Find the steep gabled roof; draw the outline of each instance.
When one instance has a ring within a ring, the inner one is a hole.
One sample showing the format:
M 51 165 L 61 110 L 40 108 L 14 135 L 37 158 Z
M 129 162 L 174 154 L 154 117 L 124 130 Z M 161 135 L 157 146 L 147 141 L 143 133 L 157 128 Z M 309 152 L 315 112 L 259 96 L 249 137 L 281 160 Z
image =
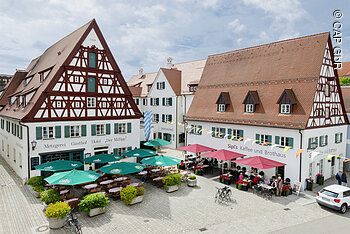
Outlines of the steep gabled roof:
M 248 91 L 248 92 L 242 103 L 243 104 L 247 104 L 247 100 L 250 99 L 253 101 L 253 104 L 259 104 L 260 102 L 259 98 L 258 93 L 257 91 Z
M 281 95 L 277 102 L 277 104 L 280 104 L 281 101 L 285 94 L 286 96 L 287 94 L 287 96 L 291 102 L 291 104 L 296 104 L 297 102 L 295 95 L 292 89 L 285 89 Z
M 312 108 L 315 93 L 319 77 L 326 46 L 329 38 L 329 32 L 272 43 L 209 56 L 206 63 L 200 83 L 190 108 L 185 119 L 188 120 L 259 125 L 292 128 L 305 128 Z M 297 99 L 297 104 L 293 110 L 293 114 L 281 117 L 278 110 L 279 106 L 275 103 L 285 89 L 292 89 Z M 247 94 L 250 90 L 256 90 L 259 94 L 260 102 L 257 113 L 251 114 L 245 114 L 242 102 Z M 234 112 L 217 113 L 215 103 L 219 94 L 224 91 L 228 91 L 231 96 L 236 98 L 231 100 Z
M 346 76 L 350 76 L 350 62 L 342 62 L 342 69 L 337 69 L 338 73 L 338 76 L 341 77 Z
M 171 69 L 161 68 L 161 70 L 164 74 L 171 86 L 176 95 L 181 95 L 181 71 L 175 69 Z
M 148 84 L 152 84 L 155 78 L 156 78 L 157 72 L 153 72 L 155 73 L 149 73 L 140 75 L 136 75 L 131 77 L 128 82 L 128 86 L 131 87 L 136 86 L 141 87 L 141 91 L 140 93 L 136 93 L 136 96 L 133 94 L 134 97 L 143 97 L 147 96 L 148 92 L 148 88 L 147 86 Z
M 18 88 L 18 87 L 22 82 L 27 74 L 27 72 L 23 71 L 16 71 L 16 72 L 13 76 L 8 84 L 4 87 L 4 91 L 2 93 L 0 97 L 0 106 L 6 106 L 7 103 L 8 105 L 8 99 L 9 95 L 13 94 Z
M 216 102 L 216 104 L 226 104 L 226 105 L 230 104 L 230 97 L 228 92 L 221 92 L 219 97 L 218 98 Z

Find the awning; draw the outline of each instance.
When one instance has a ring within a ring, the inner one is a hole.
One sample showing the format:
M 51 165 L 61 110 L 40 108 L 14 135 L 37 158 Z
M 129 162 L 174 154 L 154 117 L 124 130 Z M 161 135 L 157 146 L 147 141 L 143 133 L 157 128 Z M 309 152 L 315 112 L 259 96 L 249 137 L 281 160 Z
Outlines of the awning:
M 215 149 L 208 147 L 198 144 L 193 144 L 191 145 L 186 146 L 182 147 L 176 149 L 181 150 L 182 150 L 194 153 L 198 153 L 210 151 L 216 150 Z
M 235 163 L 253 167 L 259 169 L 268 169 L 272 168 L 287 165 L 283 163 L 282 163 L 272 160 L 260 156 L 257 156 L 253 157 L 236 160 Z
M 220 150 L 219 150 L 203 154 L 200 156 L 215 158 L 221 160 L 228 161 L 226 160 L 231 160 L 237 158 L 247 156 L 239 153 L 238 153 L 222 149 Z

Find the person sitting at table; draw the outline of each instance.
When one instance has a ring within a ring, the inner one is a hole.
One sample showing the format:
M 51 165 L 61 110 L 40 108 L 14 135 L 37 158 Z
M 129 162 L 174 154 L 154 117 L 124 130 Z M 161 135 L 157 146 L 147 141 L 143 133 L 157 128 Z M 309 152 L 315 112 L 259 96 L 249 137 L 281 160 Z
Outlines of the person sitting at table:
M 238 178 L 238 182 L 237 180 L 236 184 L 241 183 L 243 183 L 244 177 L 243 173 L 240 173 L 240 174 Z
M 251 189 L 253 185 L 257 185 L 259 180 L 259 178 L 255 172 L 255 175 L 253 176 L 255 176 L 253 180 L 249 182 L 249 186 Z
M 259 173 L 260 176 L 264 177 L 264 173 L 265 172 L 261 171 Z
M 185 170 L 185 164 L 183 160 L 181 160 L 179 167 L 179 169 Z
M 264 184 L 265 184 L 269 185 L 270 183 L 270 179 L 266 176 L 264 179 Z
M 277 181 L 274 179 L 271 180 L 271 185 L 269 185 L 273 187 L 273 189 L 271 190 L 272 194 L 276 194 L 277 186 Z

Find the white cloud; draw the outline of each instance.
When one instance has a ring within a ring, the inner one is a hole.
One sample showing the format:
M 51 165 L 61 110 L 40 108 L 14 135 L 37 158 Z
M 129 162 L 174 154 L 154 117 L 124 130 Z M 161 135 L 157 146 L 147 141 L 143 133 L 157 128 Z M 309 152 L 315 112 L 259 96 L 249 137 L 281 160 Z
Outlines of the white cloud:
M 235 20 L 228 23 L 228 25 L 229 29 L 230 29 L 235 33 L 237 34 L 243 31 L 245 27 L 243 24 L 241 24 L 239 19 L 235 19 Z

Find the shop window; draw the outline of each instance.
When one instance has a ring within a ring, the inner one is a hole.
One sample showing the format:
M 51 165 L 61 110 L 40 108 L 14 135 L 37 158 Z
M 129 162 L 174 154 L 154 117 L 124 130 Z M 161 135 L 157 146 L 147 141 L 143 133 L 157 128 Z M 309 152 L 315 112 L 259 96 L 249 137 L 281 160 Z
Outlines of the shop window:
M 170 141 L 171 141 L 171 134 L 167 133 L 164 133 L 163 136 L 163 140 Z

